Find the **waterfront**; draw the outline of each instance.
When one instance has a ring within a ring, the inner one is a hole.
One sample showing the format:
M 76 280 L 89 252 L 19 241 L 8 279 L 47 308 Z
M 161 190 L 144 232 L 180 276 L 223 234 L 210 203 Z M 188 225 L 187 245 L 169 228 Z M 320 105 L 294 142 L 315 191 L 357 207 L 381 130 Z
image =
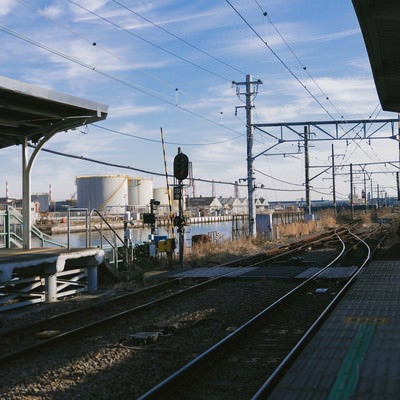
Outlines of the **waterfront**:
M 191 238 L 193 235 L 204 234 L 208 234 L 219 237 L 222 239 L 232 239 L 232 221 L 224 221 L 222 222 L 213 223 L 193 224 L 185 227 L 185 244 L 189 246 L 191 245 Z M 131 228 L 130 231 L 132 244 L 135 245 L 149 241 L 149 236 L 151 233 L 150 227 L 145 226 L 141 228 Z M 86 232 L 78 232 L 70 234 L 70 248 L 80 248 L 86 246 Z M 66 245 L 68 241 L 67 234 L 53 234 L 52 237 L 54 241 Z M 100 246 L 100 235 L 93 231 L 90 236 L 91 242 L 91 246 Z M 167 232 L 166 227 L 158 227 L 158 235 L 171 237 L 171 229 Z M 124 238 L 124 231 L 120 229 L 115 232 L 122 238 Z M 106 238 L 112 238 L 113 234 L 109 230 L 106 234 Z M 177 236 L 176 228 L 175 230 L 175 236 Z

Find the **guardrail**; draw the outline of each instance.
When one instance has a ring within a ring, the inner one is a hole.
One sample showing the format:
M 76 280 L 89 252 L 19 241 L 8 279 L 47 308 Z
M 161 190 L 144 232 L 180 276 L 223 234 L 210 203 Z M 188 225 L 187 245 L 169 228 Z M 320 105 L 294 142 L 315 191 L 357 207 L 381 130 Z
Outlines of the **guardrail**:
M 89 213 L 89 209 L 85 208 L 69 208 L 67 215 L 67 247 L 70 248 L 71 222 L 77 218 L 76 213 L 80 219 L 84 219 L 85 230 L 86 234 L 86 248 L 97 246 L 104 250 L 108 264 L 118 271 L 121 266 L 127 267 L 133 260 L 132 249 L 125 243 L 124 239 L 120 236 L 112 225 L 107 220 L 99 210 L 93 208 Z M 99 234 L 99 244 L 93 245 L 93 232 Z
M 13 207 L 7 205 L 4 210 L 0 210 L 0 247 L 7 248 L 16 247 L 23 248 L 23 239 L 22 234 L 24 226 L 22 215 Z M 65 245 L 53 240 L 51 236 L 46 234 L 39 230 L 36 226 L 32 225 L 31 230 L 31 235 L 39 241 L 41 247 L 46 247 L 49 245 L 57 247 L 66 247 Z

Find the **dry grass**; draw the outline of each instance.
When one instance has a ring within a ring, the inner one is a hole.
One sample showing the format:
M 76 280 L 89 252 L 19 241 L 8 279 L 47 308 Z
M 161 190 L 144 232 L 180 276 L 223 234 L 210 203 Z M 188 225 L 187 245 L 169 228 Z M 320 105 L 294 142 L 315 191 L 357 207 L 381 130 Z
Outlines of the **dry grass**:
M 184 258 L 184 266 L 188 267 L 209 266 L 220 264 L 233 259 L 255 254 L 302 239 L 317 233 L 350 221 L 352 213 L 348 210 L 336 217 L 333 210 L 319 211 L 315 221 L 301 222 L 285 225 L 279 225 L 274 231 L 272 240 L 267 239 L 259 235 L 257 238 L 243 238 L 207 243 L 200 243 L 186 250 Z M 354 218 L 360 221 L 365 225 L 376 225 L 377 219 L 390 213 L 391 209 L 387 209 L 377 212 L 373 210 L 366 213 L 362 210 L 355 213 Z
M 261 252 L 265 244 L 258 241 L 245 238 L 241 238 L 233 240 L 225 240 L 214 243 L 200 243 L 192 247 L 190 252 L 185 255 L 185 264 L 190 267 L 203 266 L 210 266 L 219 264 L 232 259 Z
M 242 238 L 231 240 L 226 240 L 213 243 L 200 243 L 192 247 L 185 255 L 185 266 L 189 267 L 206 266 L 216 265 L 237 258 L 259 253 L 284 244 L 292 242 L 297 239 L 304 238 L 319 231 L 336 226 L 336 221 L 333 212 L 328 211 L 322 213 L 319 217 L 318 221 L 301 222 L 279 226 L 279 232 L 274 232 L 274 237 L 272 241 L 259 235 L 257 238 Z

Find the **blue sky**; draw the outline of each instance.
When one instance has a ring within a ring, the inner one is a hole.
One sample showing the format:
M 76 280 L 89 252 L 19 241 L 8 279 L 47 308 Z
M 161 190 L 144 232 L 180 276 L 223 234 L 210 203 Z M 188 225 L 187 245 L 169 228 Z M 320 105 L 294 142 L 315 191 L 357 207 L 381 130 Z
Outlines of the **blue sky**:
M 243 105 L 244 98 L 237 96 L 231 81 L 244 81 L 247 73 L 263 81 L 254 102 L 254 123 L 265 123 L 340 119 L 397 118 L 397 114 L 384 112 L 380 108 L 364 43 L 351 1 L 289 0 L 236 0 L 224 1 L 202 0 L 194 1 L 158 0 L 153 2 L 125 0 L 3 0 L 0 12 L 0 36 L 2 44 L 0 75 L 109 105 L 108 119 L 86 129 L 56 135 L 45 147 L 57 151 L 160 173 L 165 172 L 159 128 L 163 129 L 166 148 L 168 172 L 173 173 L 172 162 L 179 145 L 192 162 L 194 178 L 230 182 L 246 177 L 246 125 L 244 109 L 234 107 Z M 41 152 L 32 171 L 32 193 L 47 192 L 51 184 L 54 200 L 68 199 L 75 191 L 75 176 L 125 174 L 153 179 L 155 187 L 165 186 L 165 178 L 119 168 L 113 168 Z M 260 156 L 254 162 L 256 184 L 265 186 L 255 194 L 273 200 L 304 198 L 304 154 L 294 156 Z M 391 140 L 335 142 L 336 164 L 398 160 L 398 147 Z M 21 147 L 1 149 L 0 196 L 5 196 L 5 181 L 9 183 L 10 197 L 21 196 Z M 314 143 L 310 150 L 310 165 L 330 165 L 331 141 Z M 387 165 L 375 167 L 372 179 L 391 195 L 395 195 L 395 179 Z M 330 172 L 313 180 L 312 199 L 331 198 Z M 258 154 L 276 143 L 266 135 L 255 130 L 253 154 Z M 349 191 L 349 177 L 337 175 L 337 198 L 346 198 Z M 196 182 L 196 194 L 206 196 L 212 193 L 212 183 Z M 216 193 L 227 197 L 234 194 L 233 185 L 215 184 Z M 274 152 L 297 152 L 297 144 L 287 144 L 274 147 Z M 247 196 L 247 188 L 240 187 L 240 196 Z M 362 185 L 356 182 L 356 192 L 360 193 Z M 345 167 L 338 172 L 349 172 Z

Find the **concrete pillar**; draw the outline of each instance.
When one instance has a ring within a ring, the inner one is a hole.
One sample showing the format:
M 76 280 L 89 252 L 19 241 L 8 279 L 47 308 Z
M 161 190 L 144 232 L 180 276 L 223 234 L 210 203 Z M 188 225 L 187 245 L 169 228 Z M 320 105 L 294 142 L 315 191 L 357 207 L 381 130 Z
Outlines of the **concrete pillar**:
M 93 264 L 95 265 L 89 266 L 87 267 L 88 287 L 88 292 L 91 293 L 96 292 L 98 287 L 97 285 L 98 281 L 97 270 L 97 264 Z
M 49 303 L 57 301 L 57 279 L 56 274 L 49 274 L 51 275 L 46 275 L 45 280 L 45 301 Z

